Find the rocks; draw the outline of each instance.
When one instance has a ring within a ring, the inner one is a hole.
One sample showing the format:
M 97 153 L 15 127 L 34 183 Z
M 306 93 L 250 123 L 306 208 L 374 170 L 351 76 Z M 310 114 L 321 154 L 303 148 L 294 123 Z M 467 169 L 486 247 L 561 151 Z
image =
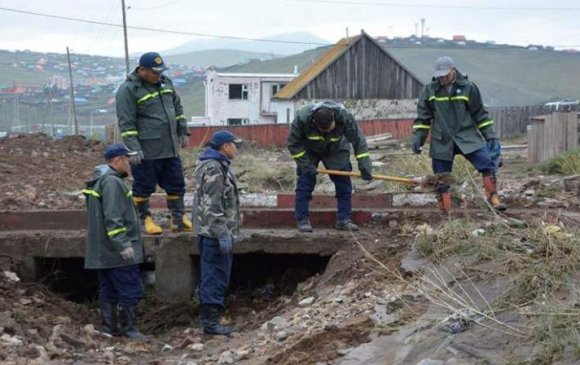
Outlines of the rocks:
M 9 271 L 4 271 L 3 273 L 4 275 L 9 281 L 14 282 L 19 282 L 20 280 L 16 273 Z
M 445 365 L 445 362 L 441 360 L 424 359 L 417 363 L 417 365 Z
M 291 325 L 290 324 L 287 320 L 281 317 L 277 316 L 273 318 L 268 322 L 267 323 L 267 328 L 270 330 L 282 330 L 287 328 Z
M 288 337 L 288 333 L 285 331 L 280 331 L 276 333 L 276 340 L 280 342 L 286 340 Z
M 193 352 L 202 352 L 205 347 L 206 346 L 202 343 L 196 343 L 192 344 L 191 343 L 188 347 L 187 345 L 187 349 Z
M 234 357 L 234 353 L 228 349 L 220 354 L 217 363 L 220 364 L 233 364 L 235 360 Z
M 299 306 L 304 307 L 312 305 L 314 303 L 315 299 L 314 297 L 309 297 L 304 299 L 299 302 Z

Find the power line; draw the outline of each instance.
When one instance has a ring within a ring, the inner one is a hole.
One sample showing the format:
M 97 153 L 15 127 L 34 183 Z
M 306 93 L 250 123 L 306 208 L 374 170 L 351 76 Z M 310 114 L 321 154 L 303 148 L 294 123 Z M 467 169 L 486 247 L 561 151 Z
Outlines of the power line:
M 507 10 L 514 11 L 512 10 L 533 11 L 580 11 L 579 7 L 514 7 L 492 6 L 475 6 L 467 5 L 421 4 L 403 4 L 377 1 L 373 2 L 360 2 L 348 0 L 288 0 L 286 1 L 298 2 L 321 3 L 327 4 L 350 5 L 380 6 L 409 8 L 424 8 L 447 9 L 474 10 Z
M 225 39 L 229 39 L 250 41 L 270 43 L 300 44 L 309 45 L 326 46 L 330 44 L 328 43 L 306 42 L 268 39 L 264 39 L 241 37 L 237 36 L 221 35 L 202 33 L 180 31 L 163 29 L 134 26 L 127 26 L 127 28 L 137 30 L 173 34 L 185 35 L 203 37 Z M 78 22 L 97 25 L 102 25 L 123 28 L 121 24 L 102 22 L 85 19 L 61 16 L 10 8 L 0 7 L 0 10 L 17 13 L 37 16 L 56 19 Z

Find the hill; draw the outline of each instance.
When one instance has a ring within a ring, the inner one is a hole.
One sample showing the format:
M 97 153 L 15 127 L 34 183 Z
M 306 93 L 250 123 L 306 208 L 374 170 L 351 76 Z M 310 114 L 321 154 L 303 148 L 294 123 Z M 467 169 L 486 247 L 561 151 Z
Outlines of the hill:
M 278 34 L 261 38 L 258 38 L 264 41 L 253 41 L 234 39 L 202 39 L 191 41 L 175 48 L 165 50 L 159 53 L 166 55 L 173 55 L 203 50 L 226 49 L 232 49 L 250 52 L 256 52 L 270 54 L 276 54 L 287 55 L 299 53 L 317 47 L 321 44 L 330 44 L 331 42 L 316 36 L 308 32 L 293 32 L 291 33 Z M 271 40 L 271 43 L 265 40 Z M 287 43 L 289 42 L 297 42 L 295 43 Z
M 391 46 L 386 50 L 425 83 L 430 81 L 433 62 L 438 56 L 447 55 L 453 57 L 459 69 L 479 85 L 487 104 L 495 106 L 536 104 L 560 98 L 569 98 L 580 99 L 580 88 L 574 76 L 580 74 L 580 54 L 539 50 L 533 51 L 521 48 L 471 48 L 399 47 Z M 322 47 L 301 54 L 268 61 L 254 62 L 229 68 L 228 72 L 255 72 L 259 70 L 266 72 L 287 72 L 292 65 L 298 65 L 300 71 L 327 48 Z
M 255 60 L 270 60 L 281 56 L 278 55 L 266 53 L 231 49 L 217 49 L 213 50 L 209 50 L 195 51 L 173 55 L 169 55 L 165 57 L 166 61 L 170 64 L 174 64 L 189 65 L 206 68 L 211 66 L 222 67 L 228 67 L 233 65 L 246 63 Z

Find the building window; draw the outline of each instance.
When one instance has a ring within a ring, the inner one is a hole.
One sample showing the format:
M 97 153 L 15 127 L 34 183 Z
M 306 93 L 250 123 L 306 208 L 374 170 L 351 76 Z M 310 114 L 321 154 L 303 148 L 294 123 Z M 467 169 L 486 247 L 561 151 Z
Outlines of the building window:
M 248 98 L 248 85 L 246 84 L 229 84 L 229 99 L 240 100 L 247 100 Z
M 228 126 L 236 126 L 245 125 L 249 124 L 249 119 L 245 118 L 228 118 L 227 121 Z
M 273 84 L 272 87 L 271 92 L 272 90 L 272 95 L 274 95 L 280 91 L 286 84 Z

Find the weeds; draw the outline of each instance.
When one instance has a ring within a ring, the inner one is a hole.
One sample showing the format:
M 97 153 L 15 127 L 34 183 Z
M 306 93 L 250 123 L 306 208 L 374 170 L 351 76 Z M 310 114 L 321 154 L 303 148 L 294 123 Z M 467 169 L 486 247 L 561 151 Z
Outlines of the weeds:
M 559 155 L 548 161 L 540 165 L 539 168 L 543 173 L 552 174 L 572 175 L 580 173 L 580 149 L 576 149 L 576 150 Z

